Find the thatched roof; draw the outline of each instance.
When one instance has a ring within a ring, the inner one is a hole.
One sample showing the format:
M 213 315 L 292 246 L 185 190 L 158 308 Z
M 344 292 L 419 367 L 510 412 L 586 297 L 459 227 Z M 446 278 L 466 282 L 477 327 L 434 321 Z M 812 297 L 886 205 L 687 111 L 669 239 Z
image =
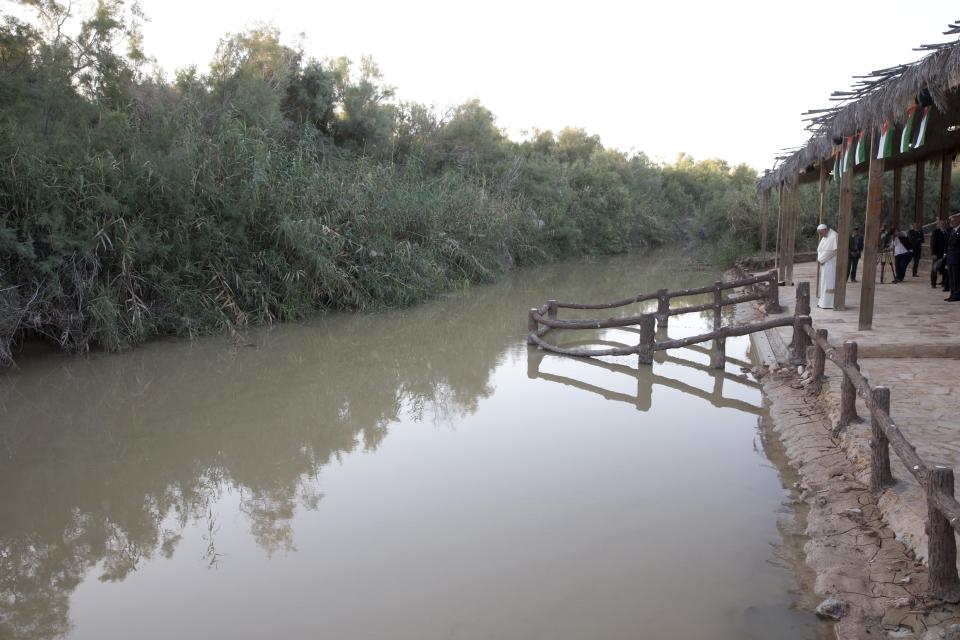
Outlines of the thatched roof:
M 903 124 L 907 108 L 922 91 L 926 90 L 932 99 L 934 107 L 943 113 L 948 110 L 948 98 L 956 100 L 953 90 L 960 86 L 960 38 L 954 41 L 922 46 L 914 50 L 930 52 L 918 61 L 872 72 L 868 75 L 855 77 L 856 82 L 851 90 L 834 92 L 830 99 L 841 103 L 833 107 L 805 112 L 812 136 L 805 145 L 778 158 L 775 167 L 758 179 L 758 189 L 763 190 L 775 187 L 810 166 L 830 157 L 834 150 L 833 138 L 850 136 L 861 130 L 866 131 L 878 128 L 888 121 L 898 127 Z M 960 36 L 960 20 L 951 24 L 943 35 Z

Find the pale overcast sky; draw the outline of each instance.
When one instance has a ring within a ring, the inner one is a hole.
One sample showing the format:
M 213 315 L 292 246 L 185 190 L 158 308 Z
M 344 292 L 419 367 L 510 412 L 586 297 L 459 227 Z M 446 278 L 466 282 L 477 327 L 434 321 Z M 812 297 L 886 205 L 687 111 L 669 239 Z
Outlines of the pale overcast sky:
M 484 0 L 471 2 L 411 0 L 312 2 L 284 0 L 140 0 L 151 21 L 145 27 L 145 47 L 168 73 L 192 63 L 205 69 L 222 34 L 242 30 L 258 22 L 273 23 L 290 42 L 304 32 L 307 53 L 317 58 L 371 54 L 400 98 L 446 107 L 476 96 L 498 116 L 498 124 L 516 138 L 524 129 L 580 126 L 600 136 L 607 146 L 644 151 L 654 159 L 671 161 L 683 150 L 700 159 L 716 156 L 766 169 L 780 149 L 807 140 L 800 115 L 805 109 L 827 106 L 830 91 L 850 87 L 851 76 L 918 58 L 913 46 L 945 40 L 941 33 L 949 22 L 960 18 L 960 6 L 945 0 L 883 1 L 808 0 L 804 2 L 653 2 Z

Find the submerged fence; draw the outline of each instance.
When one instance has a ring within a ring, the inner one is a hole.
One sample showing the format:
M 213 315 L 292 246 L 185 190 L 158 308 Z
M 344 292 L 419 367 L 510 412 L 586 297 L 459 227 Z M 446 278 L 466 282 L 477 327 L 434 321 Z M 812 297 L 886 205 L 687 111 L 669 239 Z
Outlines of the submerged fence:
M 829 343 L 827 329 L 814 329 L 810 315 L 809 282 L 797 284 L 797 297 L 793 315 L 744 324 L 722 326 L 722 311 L 724 307 L 752 301 L 763 301 L 768 313 L 780 313 L 777 271 L 766 274 L 697 288 L 671 291 L 664 289 L 608 303 L 586 304 L 550 300 L 540 307 L 528 310 L 528 343 L 557 354 L 584 357 L 637 355 L 639 365 L 651 365 L 656 351 L 679 348 L 710 341 L 715 343 L 711 366 L 717 370 L 726 367 L 725 342 L 727 337 L 740 336 L 779 327 L 793 326 L 790 358 L 795 365 L 808 362 L 812 370 L 813 389 L 821 389 L 827 360 L 834 363 L 842 373 L 840 414 L 837 429 L 843 428 L 857 419 L 856 396 L 863 400 L 871 416 L 871 436 L 870 489 L 877 494 L 894 483 L 889 452 L 891 448 L 924 490 L 927 509 L 929 591 L 932 596 L 951 603 L 960 602 L 960 577 L 957 570 L 957 547 L 954 532 L 960 532 L 960 503 L 954 498 L 954 473 L 951 467 L 931 466 L 923 461 L 890 416 L 890 390 L 883 386 L 872 387 L 857 365 L 857 342 L 847 340 L 840 351 Z M 549 343 L 543 338 L 552 330 L 592 330 L 618 328 L 639 333 L 638 344 L 609 346 L 605 348 L 563 347 Z M 680 339 L 657 339 L 658 329 L 665 330 L 671 316 L 713 310 L 713 331 Z M 559 309 L 595 310 L 620 308 L 649 300 L 658 300 L 656 312 L 624 317 L 566 320 L 558 318 Z M 672 307 L 670 302 L 676 298 L 711 293 L 714 301 L 697 305 Z M 749 293 L 724 298 L 724 290 L 748 288 Z

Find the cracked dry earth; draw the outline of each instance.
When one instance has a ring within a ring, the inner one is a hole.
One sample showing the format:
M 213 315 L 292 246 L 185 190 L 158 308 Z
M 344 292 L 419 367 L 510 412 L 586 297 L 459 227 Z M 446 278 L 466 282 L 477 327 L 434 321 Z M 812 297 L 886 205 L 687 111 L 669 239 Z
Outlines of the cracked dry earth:
M 846 613 L 835 626 L 837 638 L 922 638 L 926 640 L 957 637 L 946 632 L 950 625 L 960 624 L 960 607 L 931 599 L 926 594 L 927 569 L 905 545 L 898 541 L 883 519 L 875 497 L 864 484 L 854 478 L 852 465 L 841 442 L 831 434 L 831 422 L 817 396 L 801 386 L 797 377 L 791 369 L 779 369 L 763 376 L 764 388 L 769 401 L 772 427 L 782 441 L 788 461 L 799 473 L 799 499 L 808 506 L 805 552 L 807 563 L 816 575 L 814 589 L 818 598 L 833 597 L 848 604 Z

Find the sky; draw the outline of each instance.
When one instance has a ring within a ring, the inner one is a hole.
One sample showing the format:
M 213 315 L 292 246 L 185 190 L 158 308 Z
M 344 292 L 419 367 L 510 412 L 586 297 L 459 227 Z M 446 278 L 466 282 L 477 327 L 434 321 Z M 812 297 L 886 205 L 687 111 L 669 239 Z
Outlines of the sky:
M 497 123 L 515 140 L 533 128 L 558 130 L 566 126 L 582 127 L 608 145 L 627 151 L 641 151 L 657 161 L 671 162 L 683 151 L 698 159 L 717 157 L 762 169 L 770 167 L 782 148 L 800 146 L 807 138 L 801 112 L 830 105 L 830 91 L 849 88 L 853 75 L 918 59 L 914 46 L 948 39 L 941 35 L 947 24 L 960 18 L 960 7 L 944 0 L 916 0 L 912 2 L 811 0 L 802 3 L 689 1 L 646 2 L 489 0 L 469 2 L 421 0 L 354 0 L 343 2 L 278 0 L 140 0 L 150 21 L 144 26 L 145 47 L 167 74 L 190 63 L 205 69 L 221 36 L 263 23 L 274 25 L 291 44 L 302 33 L 306 53 L 316 58 L 371 55 L 400 99 L 435 105 L 442 110 L 476 97 L 497 116 Z

